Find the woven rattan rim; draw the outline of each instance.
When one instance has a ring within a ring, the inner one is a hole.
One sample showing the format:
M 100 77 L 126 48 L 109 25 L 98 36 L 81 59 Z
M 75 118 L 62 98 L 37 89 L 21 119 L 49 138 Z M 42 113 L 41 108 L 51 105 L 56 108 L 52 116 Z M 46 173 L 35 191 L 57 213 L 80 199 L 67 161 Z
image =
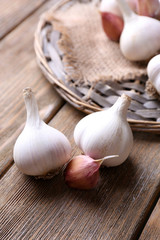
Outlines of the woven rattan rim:
M 67 101 L 76 108 L 88 114 L 92 112 L 99 111 L 106 107 L 112 106 L 115 101 L 115 99 L 123 93 L 125 93 L 132 98 L 131 104 L 131 108 L 128 113 L 128 122 L 130 123 L 132 130 L 149 132 L 160 133 L 160 103 L 155 97 L 151 97 L 146 94 L 145 89 L 145 84 L 148 76 L 142 76 L 141 78 L 133 80 L 133 79 L 118 83 L 108 82 L 104 85 L 105 84 L 98 83 L 94 88 L 89 86 L 87 88 L 81 87 L 76 87 L 76 84 L 69 84 L 65 79 L 65 71 L 62 78 L 58 78 L 55 73 L 53 68 L 51 68 L 51 62 L 54 64 L 55 59 L 50 56 L 48 52 L 45 51 L 45 45 L 50 41 L 47 35 L 54 31 L 52 21 L 52 17 L 53 11 L 56 11 L 58 9 L 68 7 L 78 1 L 62 0 L 56 5 L 51 9 L 43 14 L 40 18 L 35 34 L 35 40 L 34 45 L 38 63 L 43 73 L 49 82 L 53 84 L 58 93 Z M 55 49 L 56 57 L 58 57 L 61 62 L 63 54 L 57 51 L 57 45 Z M 88 1 L 79 1 L 80 2 L 90 2 Z M 96 0 L 95 3 L 99 2 Z

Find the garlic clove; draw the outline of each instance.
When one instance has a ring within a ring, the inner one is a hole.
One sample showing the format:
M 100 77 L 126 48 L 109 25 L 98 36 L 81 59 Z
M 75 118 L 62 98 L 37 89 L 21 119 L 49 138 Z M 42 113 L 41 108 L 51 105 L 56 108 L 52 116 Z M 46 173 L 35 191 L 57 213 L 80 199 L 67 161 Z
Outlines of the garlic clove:
M 99 159 L 95 160 L 88 156 L 84 155 L 78 155 L 80 156 L 73 157 L 73 158 L 68 164 L 64 172 L 64 176 L 66 184 L 70 187 L 80 189 L 91 189 L 95 187 L 98 183 L 99 179 L 99 169 L 104 160 L 108 160 L 109 159 L 118 157 L 118 155 L 107 156 L 101 159 Z
M 104 31 L 110 40 L 118 42 L 122 31 L 123 29 L 123 22 L 122 18 L 112 13 L 106 12 L 102 12 L 101 14 L 102 26 Z
M 25 126 L 22 132 L 17 139 L 14 147 L 13 156 L 15 163 L 19 170 L 25 174 L 35 176 L 45 176 L 51 172 L 56 172 L 60 168 L 70 159 L 71 151 L 71 147 L 69 142 L 65 135 L 59 131 L 51 127 L 46 124 L 41 120 L 39 115 L 37 103 L 31 88 L 25 88 L 24 91 L 24 99 L 26 107 L 27 113 L 27 118 Z
M 84 154 L 89 156 L 94 159 L 100 159 L 106 156 L 115 154 L 120 156 L 113 159 L 108 159 L 103 162 L 103 165 L 108 166 L 117 166 L 124 162 L 127 158 L 132 148 L 133 142 L 133 135 L 130 127 L 127 121 L 127 117 L 126 116 L 128 108 L 130 104 L 131 98 L 124 94 L 116 100 L 116 103 L 110 108 L 104 110 L 100 112 L 96 112 L 88 115 L 79 121 L 75 128 L 74 133 L 74 139 L 76 144 L 84 153 Z
M 109 0 L 111 1 L 102 0 L 100 4 L 99 10 L 100 10 L 102 26 L 105 33 L 110 40 L 118 42 L 124 25 L 121 12 L 116 1 L 117 0 Z M 131 4 L 132 6 L 133 8 L 133 4 Z M 132 0 L 127 0 L 130 1 Z
M 122 53 L 128 60 L 133 61 L 138 61 L 147 60 L 155 54 L 160 48 L 160 22 L 157 20 L 149 17 L 143 16 L 139 16 L 132 11 L 127 4 L 125 0 L 117 0 L 117 2 L 121 11 L 123 15 L 124 22 L 124 26 L 120 39 L 120 48 Z M 146 29 L 150 29 L 150 31 L 146 31 Z
M 159 95 L 160 93 L 160 54 L 157 55 L 150 60 L 147 66 L 147 73 L 150 81 L 158 93 Z
M 68 164 L 64 172 L 64 176 L 66 184 L 70 187 L 80 189 L 90 189 L 94 188 L 97 184 L 99 179 L 99 174 L 100 162 L 94 162 L 94 160 L 88 156 L 80 155 L 75 157 L 68 163 Z

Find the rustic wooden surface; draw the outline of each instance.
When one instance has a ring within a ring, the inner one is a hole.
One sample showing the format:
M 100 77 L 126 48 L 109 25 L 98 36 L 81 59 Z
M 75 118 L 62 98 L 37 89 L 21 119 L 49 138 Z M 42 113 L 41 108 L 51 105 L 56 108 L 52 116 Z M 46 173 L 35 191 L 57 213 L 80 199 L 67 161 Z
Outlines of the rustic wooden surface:
M 145 238 L 145 240 L 156 239 L 160 239 L 160 200 L 159 200 L 150 217 L 149 220 L 146 225 L 144 229 L 140 238 L 140 240 L 144 240 Z
M 73 150 L 72 155 L 80 153 L 73 141 L 73 130 L 76 124 L 84 115 L 67 104 L 62 100 L 49 83 L 45 79 L 37 66 L 33 46 L 34 33 L 40 14 L 47 10 L 57 2 L 57 0 L 44 1 L 34 1 L 30 0 L 20 1 L 3 0 L 0 7 L 1 12 L 0 31 L 1 35 L 0 50 L 1 50 L 0 61 L 0 138 L 0 239 L 67 239 L 78 239 L 130 240 L 135 239 L 146 240 L 155 240 L 160 239 L 160 231 L 159 226 L 160 210 L 158 201 L 160 189 L 160 136 L 158 135 L 143 133 L 134 133 L 134 143 L 133 150 L 128 159 L 125 163 L 118 167 L 101 169 L 101 180 L 98 186 L 94 190 L 88 191 L 81 191 L 70 189 L 64 184 L 62 173 L 50 180 L 36 180 L 32 177 L 25 176 L 18 170 L 13 162 L 12 154 L 14 142 L 22 129 L 24 125 L 26 114 L 22 94 L 22 89 L 28 86 L 32 87 L 36 95 L 41 115 L 44 120 L 52 126 L 66 134 L 72 144 Z M 13 3 L 13 8 L 5 9 Z
M 1 16 L 0 17 L 0 39 L 2 39 L 8 33 L 13 29 L 21 22 L 30 15 L 37 9 L 46 1 L 44 0 L 21 0 L 13 0 L 15 1 L 9 0 L 1 0 L 0 9 Z

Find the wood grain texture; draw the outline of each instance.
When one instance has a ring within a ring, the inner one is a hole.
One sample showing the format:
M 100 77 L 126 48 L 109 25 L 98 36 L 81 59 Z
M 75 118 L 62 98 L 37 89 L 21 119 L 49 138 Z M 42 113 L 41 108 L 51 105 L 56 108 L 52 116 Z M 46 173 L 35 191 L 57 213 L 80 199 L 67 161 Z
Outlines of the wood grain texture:
M 139 240 L 156 240 L 160 239 L 160 200 L 159 200 L 150 217 L 143 231 L 141 236 L 140 236 Z
M 9 169 L 5 176 L 1 179 L 0 186 L 1 199 L 0 200 L 0 224 L 2 228 L 0 235 L 0 239 L 55 239 L 86 240 L 84 239 L 103 240 L 131 240 L 136 239 L 144 224 L 145 219 L 159 192 L 159 179 L 160 169 L 159 158 L 160 154 L 159 141 L 159 136 L 142 133 L 135 133 L 133 150 L 125 163 L 118 167 L 101 169 L 101 179 L 99 184 L 94 190 L 88 191 L 81 191 L 68 188 L 64 183 L 62 173 L 51 180 L 36 180 L 32 177 L 25 176 L 19 172 L 15 165 Z M 81 152 L 75 146 L 73 140 L 73 130 L 76 124 L 84 115 L 66 104 L 54 117 L 50 124 L 63 132 L 69 139 L 73 147 L 73 154 L 77 154 Z
M 1 39 L 9 32 L 14 28 L 28 16 L 31 14 L 42 5 L 45 1 L 46 0 L 13 0 L 15 1 L 9 0 L 1 0 L 0 9 L 0 39 Z
M 20 25 L 10 34 L 3 39 L 0 44 L 0 69 L 1 67 L 0 76 L 0 147 L 0 175 L 2 174 L 12 161 L 12 151 L 15 140 L 18 135 L 22 129 L 25 118 L 25 110 L 24 103 L 22 95 L 22 90 L 26 87 L 30 86 L 36 94 L 40 110 L 44 107 L 48 112 L 50 109 L 50 114 L 52 115 L 60 108 L 64 101 L 63 101 L 44 77 L 43 77 L 41 72 L 37 65 L 34 51 L 33 47 L 34 39 L 34 33 L 40 14 L 51 7 L 55 2 L 55 0 L 47 2 L 42 8 Z M 45 108 L 49 107 L 49 110 Z

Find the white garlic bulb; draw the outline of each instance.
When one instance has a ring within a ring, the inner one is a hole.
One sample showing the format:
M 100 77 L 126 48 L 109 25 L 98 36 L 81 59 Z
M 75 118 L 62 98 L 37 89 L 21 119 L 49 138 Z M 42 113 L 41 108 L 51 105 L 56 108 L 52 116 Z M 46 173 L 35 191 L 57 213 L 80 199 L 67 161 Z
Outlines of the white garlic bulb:
M 117 15 L 118 16 L 122 16 L 121 12 L 116 1 L 117 0 L 111 0 L 107 1 L 109 0 L 105 1 L 107 0 L 102 0 L 100 4 L 99 10 L 101 11 L 99 12 L 109 12 Z
M 149 61 L 147 68 L 148 78 L 149 76 L 150 81 L 153 85 L 157 92 L 160 94 L 160 54 L 158 54 Z
M 99 10 L 101 11 L 99 12 L 109 12 L 121 17 L 122 17 L 122 14 L 119 8 L 118 4 L 116 0 L 102 0 L 100 4 Z M 126 0 L 127 3 L 131 8 L 134 12 L 137 12 L 138 8 L 137 10 L 137 4 L 138 6 L 137 0 Z M 157 0 L 152 0 L 155 1 L 159 1 Z M 144 3 L 143 4 L 144 6 Z M 146 7 L 145 8 L 146 10 Z
M 116 102 L 111 108 L 104 110 L 100 112 L 93 113 L 85 117 L 81 120 L 79 122 L 76 126 L 74 132 L 74 138 L 75 142 L 84 153 L 90 157 L 94 159 L 99 159 L 111 155 L 119 155 L 119 157 L 111 159 L 106 159 L 103 163 L 103 165 L 110 166 L 115 166 L 119 165 L 124 162 L 127 158 L 132 148 L 133 142 L 133 135 L 130 127 L 128 123 L 126 118 L 127 110 L 130 104 L 131 99 L 127 95 L 123 94 Z
M 14 160 L 16 164 L 20 171 L 27 175 L 40 176 L 45 176 L 49 173 L 57 170 L 63 166 L 70 158 L 71 152 L 71 147 L 69 142 L 67 138 L 59 131 L 49 126 L 43 121 L 41 120 L 39 115 L 37 103 L 31 88 L 25 88 L 24 91 L 24 97 L 27 113 L 27 120 L 24 128 L 22 132 L 17 139 L 14 148 Z
M 120 48 L 122 53 L 128 60 L 135 61 L 147 60 L 155 54 L 160 48 L 160 21 L 157 20 L 149 17 L 144 16 L 140 16 L 136 14 L 130 9 L 125 0 L 117 0 L 117 2 L 122 13 L 124 21 L 124 26 L 120 39 Z

